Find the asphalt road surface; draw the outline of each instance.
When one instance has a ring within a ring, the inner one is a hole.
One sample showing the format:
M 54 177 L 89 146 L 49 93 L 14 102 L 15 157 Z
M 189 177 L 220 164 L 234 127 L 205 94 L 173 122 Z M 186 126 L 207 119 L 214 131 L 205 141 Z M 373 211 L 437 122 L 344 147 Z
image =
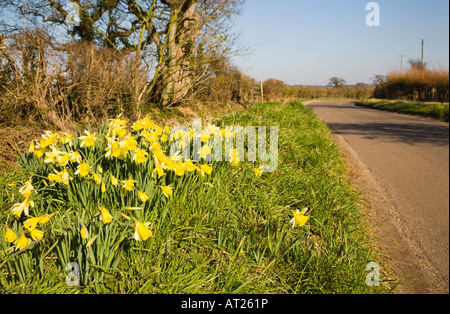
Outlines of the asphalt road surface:
M 360 107 L 349 101 L 315 101 L 304 104 L 313 109 L 322 120 L 328 124 L 352 169 L 355 185 L 366 197 L 369 202 L 369 214 L 373 232 L 379 247 L 386 259 L 386 268 L 402 278 L 398 293 L 449 293 L 449 124 L 435 120 Z

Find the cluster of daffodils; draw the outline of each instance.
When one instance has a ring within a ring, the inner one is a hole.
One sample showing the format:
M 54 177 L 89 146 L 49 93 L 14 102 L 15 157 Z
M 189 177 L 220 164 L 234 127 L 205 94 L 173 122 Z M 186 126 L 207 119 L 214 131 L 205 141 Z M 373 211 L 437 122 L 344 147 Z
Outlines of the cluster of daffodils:
M 18 190 L 24 199 L 22 202 L 14 205 L 11 210 L 12 214 L 20 218 L 23 214 L 29 218 L 24 221 L 22 231 L 20 237 L 6 225 L 5 240 L 9 243 L 13 243 L 16 250 L 22 250 L 31 244 L 32 240 L 37 241 L 41 240 L 45 234 L 41 229 L 37 229 L 38 225 L 43 225 L 47 223 L 54 214 L 41 216 L 42 217 L 34 217 L 29 214 L 30 208 L 34 207 L 34 202 L 32 198 L 33 192 L 36 192 L 32 184 L 32 179 L 30 179 Z
M 22 232 L 20 237 L 18 238 L 17 234 L 8 227 L 6 229 L 5 238 L 8 243 L 13 243 L 16 250 L 24 250 L 27 246 L 31 244 L 32 240 L 37 241 L 41 240 L 44 236 L 44 231 L 37 229 L 38 225 L 41 226 L 49 222 L 50 218 L 54 216 L 54 214 L 50 215 L 44 215 L 40 217 L 35 217 L 29 216 L 29 218 L 23 222 L 23 226 L 26 231 Z M 28 238 L 26 234 L 26 233 L 28 233 Z
M 96 133 L 85 130 L 79 135 L 64 133 L 45 132 L 40 139 L 32 142 L 29 147 L 28 152 L 22 159 L 25 168 L 33 168 L 35 172 L 19 191 L 24 200 L 12 207 L 11 212 L 23 226 L 14 231 L 7 224 L 5 238 L 8 243 L 13 243 L 16 250 L 21 250 L 27 247 L 31 242 L 43 239 L 45 233 L 39 227 L 49 221 L 56 214 L 50 213 L 40 217 L 32 217 L 32 210 L 35 203 L 33 199 L 40 194 L 57 190 L 68 197 L 61 201 L 70 202 L 68 195 L 77 195 L 88 186 L 94 194 L 82 196 L 98 202 L 97 206 L 98 210 L 95 217 L 99 216 L 103 224 L 110 224 L 114 219 L 109 210 L 103 206 L 103 200 L 110 196 L 109 205 L 117 203 L 113 198 L 130 196 L 132 204 L 124 209 L 141 210 L 155 191 L 148 188 L 151 179 L 164 198 L 174 197 L 174 181 L 189 174 L 201 179 L 213 173 L 213 165 L 206 160 L 213 152 L 212 142 L 215 137 L 229 138 L 236 137 L 233 132 L 213 126 L 206 127 L 200 134 L 201 149 L 197 152 L 201 158 L 198 162 L 180 153 L 188 146 L 193 148 L 194 134 L 192 130 L 181 131 L 156 125 L 148 117 L 138 121 L 128 128 L 127 121 L 119 118 L 111 120 Z M 119 211 L 115 217 L 121 217 L 134 223 L 134 240 L 145 241 L 153 235 L 149 228 L 150 223 L 142 222 Z M 233 165 L 239 165 L 236 150 L 230 150 L 228 154 Z M 90 235 L 85 224 L 81 223 L 80 234 L 83 239 L 88 239 Z M 170 152 L 175 143 L 180 150 L 171 156 Z M 259 169 L 255 168 L 255 174 L 259 176 L 263 174 Z M 28 165 L 34 164 L 34 168 Z
M 104 225 L 112 224 L 118 219 L 125 219 L 127 228 L 134 233 L 133 238 L 137 241 L 146 241 L 153 236 L 148 220 L 150 216 L 145 214 L 154 206 L 155 200 L 162 201 L 175 197 L 177 184 L 183 184 L 186 177 L 202 180 L 213 173 L 213 168 L 217 163 L 211 162 L 223 140 L 236 140 L 236 133 L 228 129 L 210 125 L 199 132 L 189 128 L 181 128 L 160 127 L 147 118 L 138 121 L 131 126 L 127 126 L 127 121 L 119 117 L 108 121 L 95 132 L 86 130 L 78 134 L 45 132 L 40 139 L 32 142 L 26 154 L 21 157 L 22 166 L 32 173 L 31 177 L 19 190 L 21 202 L 12 206 L 11 211 L 14 220 L 5 226 L 5 242 L 15 245 L 10 248 L 21 251 L 31 244 L 45 238 L 46 231 L 44 226 L 55 214 L 58 210 L 49 206 L 42 207 L 42 200 L 52 200 L 54 204 L 61 204 L 81 215 L 86 213 L 87 220 L 79 221 L 79 234 L 82 239 L 91 239 L 96 236 L 88 234 L 99 231 L 89 225 L 93 219 L 98 219 Z M 304 211 L 295 211 L 292 222 L 294 227 L 305 225 L 308 219 Z M 237 150 L 233 148 L 225 150 L 226 160 L 235 166 L 240 164 Z M 253 169 L 256 176 L 264 175 L 260 168 Z M 39 211 L 34 209 L 38 197 L 40 205 Z

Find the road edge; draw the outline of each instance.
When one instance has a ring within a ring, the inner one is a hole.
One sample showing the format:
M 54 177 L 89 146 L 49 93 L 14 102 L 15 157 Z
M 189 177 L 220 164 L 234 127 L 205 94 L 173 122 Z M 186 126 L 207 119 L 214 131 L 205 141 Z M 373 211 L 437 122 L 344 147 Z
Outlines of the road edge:
M 368 231 L 372 237 L 372 242 L 381 260 L 379 261 L 384 275 L 391 280 L 400 282 L 393 293 L 400 294 L 419 294 L 446 293 L 435 280 L 438 276 L 430 261 L 424 259 L 420 252 L 422 251 L 416 244 L 410 233 L 403 225 L 401 218 L 397 215 L 396 204 L 386 188 L 376 178 L 368 166 L 360 159 L 358 154 L 342 135 L 327 125 L 330 130 L 332 138 L 339 148 L 347 167 L 347 176 L 363 199 L 364 211 Z M 302 103 L 307 107 L 314 102 L 321 102 L 312 100 Z

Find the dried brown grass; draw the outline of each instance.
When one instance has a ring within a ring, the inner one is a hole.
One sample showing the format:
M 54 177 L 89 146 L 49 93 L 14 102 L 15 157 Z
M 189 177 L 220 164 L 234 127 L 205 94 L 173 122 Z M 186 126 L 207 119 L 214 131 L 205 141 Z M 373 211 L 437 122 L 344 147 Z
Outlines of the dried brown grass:
M 406 72 L 396 71 L 390 72 L 387 77 L 387 81 L 391 83 L 402 82 L 409 84 L 426 84 L 431 86 L 440 85 L 449 85 L 449 69 L 439 68 L 441 69 L 429 70 L 424 70 L 412 69 Z
M 405 72 L 395 71 L 388 74 L 386 82 L 382 84 L 378 85 L 374 93 L 374 98 L 391 99 L 397 99 L 419 101 L 426 101 L 449 102 L 449 70 L 444 68 L 438 68 L 440 69 L 425 70 L 411 69 Z

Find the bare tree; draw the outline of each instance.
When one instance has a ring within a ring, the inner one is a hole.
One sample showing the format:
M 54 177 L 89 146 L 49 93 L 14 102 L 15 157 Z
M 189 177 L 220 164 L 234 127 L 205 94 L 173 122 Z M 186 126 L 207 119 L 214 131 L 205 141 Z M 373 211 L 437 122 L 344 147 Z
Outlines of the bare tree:
M 126 6 L 123 0 L 73 0 L 69 1 L 63 0 L 0 0 L 0 10 L 9 10 L 24 18 L 34 24 L 41 24 L 52 25 L 66 29 L 68 33 L 78 40 L 86 42 L 94 42 L 102 46 L 112 47 L 120 45 L 125 48 L 132 45 L 129 41 L 132 35 L 139 27 L 137 21 L 125 22 L 129 16 L 126 11 Z M 76 15 L 76 23 L 74 23 L 74 15 Z
M 143 88 L 136 86 L 135 94 L 138 106 L 144 93 L 150 94 L 154 101 L 166 107 L 179 103 L 185 99 L 196 84 L 202 80 L 208 72 L 208 65 L 215 61 L 215 56 L 221 57 L 230 52 L 230 43 L 227 27 L 233 16 L 239 13 L 245 0 L 76 0 L 70 1 L 78 7 L 77 23 L 67 23 L 71 13 L 66 1 L 60 0 L 0 0 L 0 8 L 7 8 L 29 19 L 63 27 L 79 41 L 95 43 L 100 46 L 113 48 L 121 54 L 135 53 L 134 64 L 135 73 L 134 78 L 139 76 L 137 72 L 142 68 L 140 64 L 144 63 L 149 71 L 149 82 Z
M 373 84 L 376 85 L 380 85 L 386 82 L 387 81 L 387 77 L 384 75 L 375 75 L 372 79 Z
M 427 63 L 423 62 L 419 59 L 410 59 L 408 62 L 412 70 L 423 71 L 425 71 L 427 68 Z
M 344 86 L 347 82 L 342 78 L 336 77 L 331 77 L 329 81 L 329 86 L 336 87 L 336 88 Z
M 192 88 L 203 76 L 207 71 L 206 65 L 212 61 L 211 55 L 225 53 L 227 49 L 226 44 L 226 26 L 232 17 L 240 12 L 244 0 L 164 0 L 147 3 L 146 7 L 138 5 L 137 0 L 127 0 L 129 12 L 134 14 L 142 25 L 138 52 L 148 46 L 153 49 L 154 57 L 157 60 L 152 81 L 148 89 L 163 106 L 170 106 L 178 103 L 184 99 Z

